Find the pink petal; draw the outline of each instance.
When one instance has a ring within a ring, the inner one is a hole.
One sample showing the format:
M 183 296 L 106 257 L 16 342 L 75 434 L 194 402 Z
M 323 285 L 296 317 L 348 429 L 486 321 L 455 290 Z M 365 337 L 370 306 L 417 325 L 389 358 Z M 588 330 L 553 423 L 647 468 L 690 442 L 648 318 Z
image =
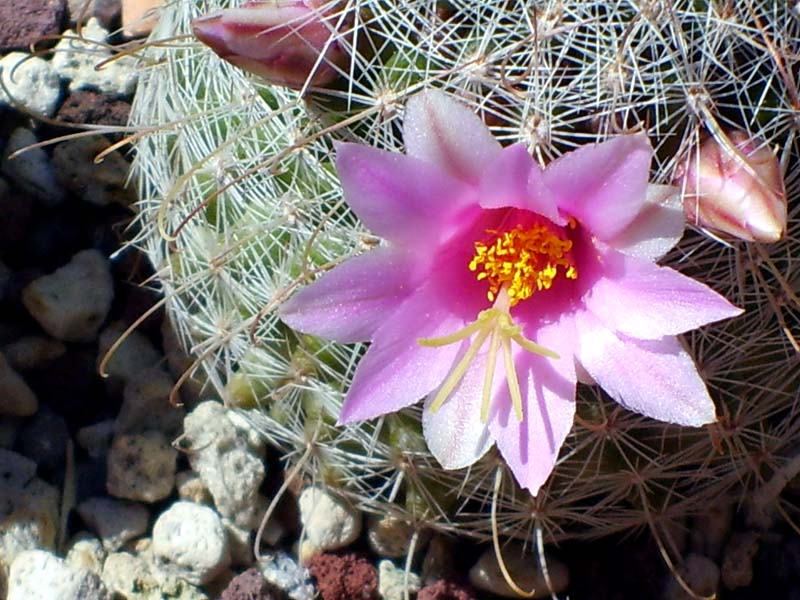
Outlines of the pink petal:
M 652 260 L 657 260 L 666 254 L 682 237 L 685 223 L 682 201 L 679 190 L 672 186 L 650 184 L 647 189 L 647 195 L 643 206 L 638 214 L 628 226 L 608 242 L 612 248 L 629 255 Z
M 426 398 L 423 416 L 423 432 L 430 451 L 444 469 L 458 469 L 472 465 L 492 446 L 493 440 L 487 423 L 481 422 L 480 416 L 482 400 L 482 392 L 486 366 L 486 351 L 479 354 L 461 382 L 446 401 L 435 413 L 428 409 L 436 394 L 436 389 Z M 498 364 L 494 375 L 492 399 L 503 393 L 501 386 L 503 382 L 502 365 Z M 466 349 L 461 352 L 454 362 L 457 362 Z
M 459 350 L 458 344 L 436 348 L 422 347 L 417 341 L 424 337 L 437 337 L 453 333 L 465 325 L 463 319 L 453 316 L 446 303 L 440 301 L 438 291 L 432 286 L 425 286 L 408 298 L 394 313 L 386 315 L 385 321 L 373 335 L 373 343 L 359 363 L 339 418 L 340 425 L 367 419 L 395 411 L 414 403 L 427 395 L 441 383 L 448 373 Z
M 574 217 L 602 241 L 611 240 L 631 223 L 638 214 L 646 197 L 652 149 L 646 135 L 642 134 L 624 135 L 599 144 L 582 146 L 562 156 L 547 167 L 544 174 L 545 183 L 555 195 L 558 206 L 561 211 Z
M 561 225 L 563 220 L 559 215 L 553 198 L 544 185 L 542 169 L 534 161 L 523 144 L 515 144 L 503 149 L 485 170 L 480 184 L 479 201 L 480 206 L 485 209 L 492 209 L 510 207 L 533 211 Z
M 278 315 L 288 325 L 296 330 L 342 343 L 367 341 L 416 286 L 420 275 L 410 256 L 389 248 L 379 248 L 348 260 L 301 289 L 279 308 Z
M 579 361 L 597 383 L 614 399 L 626 408 L 661 421 L 690 426 L 700 426 L 716 420 L 715 407 L 692 359 L 675 337 L 666 337 L 659 340 L 635 340 L 614 334 L 589 313 L 579 313 L 577 322 L 580 339 Z
M 347 203 L 369 229 L 377 235 L 401 244 L 412 245 L 420 241 L 426 243 L 435 242 L 450 233 L 441 224 L 459 208 L 474 202 L 474 191 L 436 167 L 407 156 L 357 144 L 341 143 L 337 145 L 336 165 Z
M 404 125 L 404 138 L 408 155 L 436 165 L 452 175 L 466 182 L 477 185 L 482 171 L 492 162 L 501 149 L 500 145 L 481 120 L 464 105 L 449 95 L 437 90 L 429 89 L 414 96 L 407 102 Z
M 594 283 L 584 299 L 585 305 L 608 328 L 635 338 L 646 339 L 655 339 L 685 332 L 712 322 L 736 316 L 744 312 L 705 285 L 666 267 L 661 267 L 649 262 L 609 251 L 602 261 L 604 272 Z
M 521 422 L 517 420 L 510 405 L 510 398 L 501 404 L 490 426 L 500 452 L 520 485 L 535 496 L 552 471 L 563 443 L 572 427 L 575 410 L 576 373 L 573 356 L 574 327 L 570 319 L 540 328 L 536 341 L 559 354 L 560 359 L 551 359 L 535 355 L 523 350 L 517 352 L 516 363 L 524 404 L 524 417 Z

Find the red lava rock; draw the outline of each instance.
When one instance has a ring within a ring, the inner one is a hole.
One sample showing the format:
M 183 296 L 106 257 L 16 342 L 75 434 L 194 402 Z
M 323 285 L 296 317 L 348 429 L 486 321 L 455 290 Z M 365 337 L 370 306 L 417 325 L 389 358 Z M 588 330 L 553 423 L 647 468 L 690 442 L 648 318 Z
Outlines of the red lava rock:
M 342 555 L 322 554 L 312 558 L 308 567 L 312 575 L 316 579 L 318 589 L 322 600 L 376 600 L 378 596 L 378 580 L 376 568 L 367 560 L 352 553 Z
M 251 568 L 236 576 L 222 593 L 219 600 L 288 600 L 288 596 L 281 590 L 264 579 L 261 573 L 255 568 Z
M 116 95 L 104 94 L 94 91 L 82 90 L 71 93 L 63 102 L 57 114 L 56 118 L 61 121 L 84 124 L 96 124 L 122 126 L 126 125 L 130 108 L 130 103 Z
M 0 22 L 2 26 L 0 30 L 0 52 L 6 52 L 12 50 L 25 50 L 46 36 L 59 34 L 66 10 L 65 0 L 0 0 Z
M 433 584 L 423 587 L 417 594 L 417 600 L 476 600 L 475 595 L 467 588 L 451 581 L 439 580 Z

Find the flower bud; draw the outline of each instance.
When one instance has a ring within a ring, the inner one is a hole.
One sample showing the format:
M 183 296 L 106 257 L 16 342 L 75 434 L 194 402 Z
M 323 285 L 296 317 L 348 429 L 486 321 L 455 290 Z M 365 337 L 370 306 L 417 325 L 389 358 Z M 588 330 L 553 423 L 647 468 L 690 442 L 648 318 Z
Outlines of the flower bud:
M 192 29 L 195 36 L 226 61 L 255 74 L 272 84 L 298 89 L 303 87 L 307 81 L 312 85 L 325 85 L 335 80 L 339 75 L 338 67 L 344 66 L 347 57 L 338 40 L 334 28 L 340 15 L 331 9 L 336 5 L 322 0 L 250 0 L 238 8 L 220 10 L 192 21 Z
M 677 183 L 684 191 L 684 211 L 688 220 L 694 224 L 748 241 L 773 242 L 780 240 L 785 233 L 787 224 L 787 202 L 784 184 L 778 159 L 770 148 L 742 131 L 737 130 L 727 133 L 728 144 L 721 144 L 713 137 L 709 137 L 692 153 L 677 175 Z

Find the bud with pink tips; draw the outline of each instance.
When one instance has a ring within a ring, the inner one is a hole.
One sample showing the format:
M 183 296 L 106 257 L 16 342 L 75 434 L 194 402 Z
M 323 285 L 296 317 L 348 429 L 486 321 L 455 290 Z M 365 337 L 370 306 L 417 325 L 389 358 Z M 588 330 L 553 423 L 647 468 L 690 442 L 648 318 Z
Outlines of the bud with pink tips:
M 335 3 L 322 0 L 250 0 L 238 8 L 224 9 L 195 19 L 192 23 L 192 30 L 195 36 L 222 58 L 238 67 L 255 74 L 272 84 L 299 89 L 308 83 L 315 86 L 327 85 L 339 77 L 340 70 L 346 63 L 347 55 L 337 37 L 336 26 L 340 17 Z
M 714 137 L 709 137 L 692 153 L 684 166 L 679 170 L 677 183 L 684 191 L 684 209 L 687 219 L 696 225 L 746 241 L 776 242 L 785 235 L 787 223 L 787 199 L 779 161 L 771 149 L 741 130 L 727 132 L 727 143 L 721 143 Z

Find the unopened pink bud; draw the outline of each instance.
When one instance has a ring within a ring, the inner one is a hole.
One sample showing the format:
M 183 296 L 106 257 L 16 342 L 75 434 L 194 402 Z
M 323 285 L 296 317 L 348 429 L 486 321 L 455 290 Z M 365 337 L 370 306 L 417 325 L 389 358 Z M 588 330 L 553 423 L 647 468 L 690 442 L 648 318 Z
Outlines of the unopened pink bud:
M 336 37 L 335 27 L 340 16 L 332 9 L 334 4 L 320 0 L 274 0 L 260 1 L 252 0 L 237 8 L 221 10 L 193 20 L 192 25 L 193 34 L 223 59 L 272 83 L 298 89 L 309 83 L 316 86 L 328 84 L 340 76 L 337 67 L 344 67 L 347 56 Z
M 755 140 L 743 131 L 736 131 L 726 133 L 730 144 L 720 144 L 713 136 L 706 139 L 695 152 L 691 153 L 683 167 L 679 170 L 677 183 L 684 191 L 684 210 L 688 220 L 700 226 L 747 241 L 772 242 L 780 240 L 785 233 L 787 224 L 787 203 L 784 183 L 778 159 L 769 147 Z

